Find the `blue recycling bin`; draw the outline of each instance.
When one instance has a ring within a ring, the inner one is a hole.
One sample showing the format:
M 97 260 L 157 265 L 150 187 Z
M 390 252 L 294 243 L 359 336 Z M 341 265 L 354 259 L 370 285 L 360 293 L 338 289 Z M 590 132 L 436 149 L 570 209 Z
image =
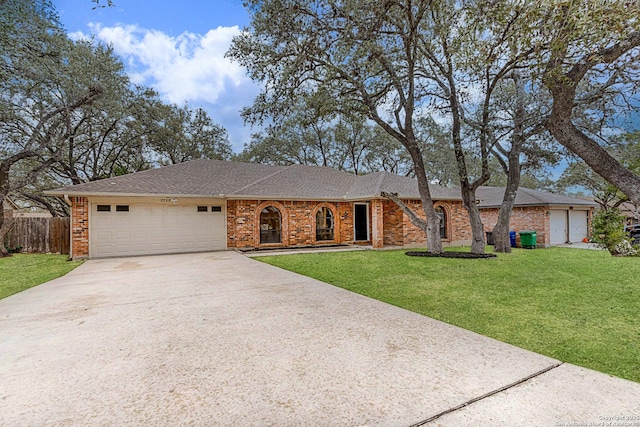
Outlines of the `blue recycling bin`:
M 515 248 L 516 246 L 516 231 L 510 231 L 509 234 L 510 240 L 510 244 L 512 248 Z

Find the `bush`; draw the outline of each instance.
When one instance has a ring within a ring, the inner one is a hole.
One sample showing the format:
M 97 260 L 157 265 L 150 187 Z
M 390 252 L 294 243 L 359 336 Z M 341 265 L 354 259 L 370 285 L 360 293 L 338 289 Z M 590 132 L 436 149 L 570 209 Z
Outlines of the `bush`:
M 592 229 L 592 240 L 601 247 L 608 250 L 612 256 L 638 256 L 638 250 L 634 248 L 628 235 L 624 229 L 624 217 L 618 208 L 610 208 L 608 209 L 599 211 L 593 218 Z

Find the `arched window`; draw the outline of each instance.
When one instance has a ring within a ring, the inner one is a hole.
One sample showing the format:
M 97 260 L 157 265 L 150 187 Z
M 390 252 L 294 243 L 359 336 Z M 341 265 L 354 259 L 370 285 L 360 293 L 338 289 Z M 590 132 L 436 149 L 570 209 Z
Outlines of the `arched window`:
M 331 211 L 328 207 L 323 207 L 318 210 L 316 217 L 316 241 L 334 240 L 334 226 L 333 215 Z
M 446 213 L 443 207 L 438 207 L 435 209 L 437 215 L 439 219 L 440 229 L 440 235 L 441 239 L 446 239 L 447 237 L 447 224 Z
M 262 209 L 260 216 L 260 244 L 277 243 L 281 243 L 281 216 L 279 210 L 271 205 Z

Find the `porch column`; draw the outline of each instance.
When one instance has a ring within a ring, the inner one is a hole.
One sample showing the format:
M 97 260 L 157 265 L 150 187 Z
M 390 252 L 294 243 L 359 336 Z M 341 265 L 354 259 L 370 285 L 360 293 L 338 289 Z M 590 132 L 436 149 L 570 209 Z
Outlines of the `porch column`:
M 72 197 L 71 200 L 72 204 L 71 211 L 70 229 L 71 233 L 70 244 L 70 257 L 73 259 L 77 259 L 88 258 L 89 254 L 89 226 L 88 222 L 89 210 L 88 199 L 85 197 Z
M 371 238 L 373 249 L 379 249 L 384 246 L 383 221 L 383 205 L 381 199 L 373 199 L 371 203 L 371 214 L 372 226 L 371 224 L 372 234 Z

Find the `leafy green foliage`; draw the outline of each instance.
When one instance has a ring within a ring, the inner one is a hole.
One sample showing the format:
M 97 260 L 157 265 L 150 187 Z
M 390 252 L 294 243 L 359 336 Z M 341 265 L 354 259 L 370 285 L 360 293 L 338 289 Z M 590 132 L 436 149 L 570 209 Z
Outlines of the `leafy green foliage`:
M 201 158 L 231 158 L 231 148 L 224 128 L 213 121 L 204 110 L 164 104 L 154 90 L 133 85 L 125 72 L 123 63 L 114 53 L 112 47 L 90 40 L 70 40 L 59 22 L 52 3 L 47 0 L 5 0 L 0 3 L 0 204 L 7 194 L 22 204 L 44 207 L 55 215 L 64 213 L 67 207 L 56 199 L 42 195 L 43 190 L 105 178 L 146 169 L 152 166 Z M 4 233 L 0 217 L 0 234 Z
M 605 251 L 558 248 L 532 250 L 514 249 L 511 254 L 500 254 L 494 259 L 466 260 L 408 257 L 401 251 L 363 251 L 291 255 L 275 257 L 261 257 L 257 259 L 454 325 L 564 361 L 640 382 L 640 354 L 637 350 L 637 342 L 640 335 L 640 264 L 637 259 L 611 256 Z
M 206 111 L 201 108 L 193 110 L 187 106 L 181 107 L 174 105 L 166 105 L 156 102 L 153 110 L 148 112 L 155 119 L 150 126 L 151 130 L 147 137 L 147 147 L 153 151 L 154 162 L 161 165 L 172 164 L 203 158 L 222 160 L 230 159 L 232 151 L 226 130 L 212 120 Z
M 537 30 L 540 36 L 549 39 L 548 48 L 544 60 L 538 61 L 541 70 L 542 82 L 549 90 L 553 98 L 552 109 L 545 126 L 561 144 L 581 158 L 590 167 L 637 204 L 640 204 L 640 176 L 607 151 L 613 132 L 603 131 L 618 117 L 637 108 L 636 96 L 640 87 L 637 64 L 640 57 L 640 1 L 581 1 L 550 3 L 548 17 Z
M 292 107 L 291 114 L 279 124 L 270 126 L 262 132 L 253 135 L 251 141 L 235 159 L 242 161 L 281 165 L 300 164 L 324 166 L 357 174 L 385 171 L 402 175 L 413 175 L 413 165 L 409 156 L 402 146 L 379 127 L 368 122 L 363 117 L 339 115 L 335 117 L 323 118 L 309 115 L 309 109 Z M 445 175 L 441 171 L 445 168 L 434 155 L 424 159 L 429 172 L 429 176 L 438 179 Z M 448 161 L 449 169 L 454 168 L 453 161 Z
M 624 255 L 637 255 L 637 251 L 631 247 L 629 237 L 624 229 L 625 219 L 618 208 L 610 208 L 608 209 L 602 209 L 594 215 L 592 223 L 592 239 L 603 248 L 607 250 L 613 255 L 617 256 Z

